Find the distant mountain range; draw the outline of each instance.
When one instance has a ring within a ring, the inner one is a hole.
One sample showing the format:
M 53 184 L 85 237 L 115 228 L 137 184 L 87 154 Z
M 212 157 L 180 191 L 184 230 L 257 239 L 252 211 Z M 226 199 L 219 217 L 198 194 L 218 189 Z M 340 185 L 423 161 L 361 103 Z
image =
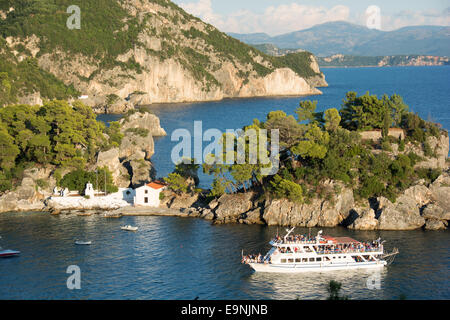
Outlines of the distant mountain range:
M 338 54 L 362 56 L 417 55 L 450 56 L 450 27 L 440 26 L 413 26 L 387 32 L 368 28 L 363 26 L 341 21 L 321 24 L 307 29 L 272 37 L 264 33 L 246 34 L 229 33 L 231 36 L 251 45 L 262 44 L 272 44 L 279 48 L 296 49 L 303 49 L 322 57 Z

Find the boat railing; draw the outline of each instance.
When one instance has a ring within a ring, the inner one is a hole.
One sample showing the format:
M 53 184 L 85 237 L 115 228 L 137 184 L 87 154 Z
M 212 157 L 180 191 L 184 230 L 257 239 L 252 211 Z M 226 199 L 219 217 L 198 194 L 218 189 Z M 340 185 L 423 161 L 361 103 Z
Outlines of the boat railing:
M 308 240 L 290 241 L 286 241 L 280 240 L 282 241 L 273 240 L 269 242 L 271 243 L 269 244 L 273 245 L 277 245 L 294 244 L 321 244 L 314 240 Z
M 383 252 L 383 249 L 381 248 L 364 248 L 360 249 L 353 249 L 333 250 L 320 250 L 315 252 L 320 255 L 330 254 L 334 254 L 353 253 L 368 253 L 379 252 Z

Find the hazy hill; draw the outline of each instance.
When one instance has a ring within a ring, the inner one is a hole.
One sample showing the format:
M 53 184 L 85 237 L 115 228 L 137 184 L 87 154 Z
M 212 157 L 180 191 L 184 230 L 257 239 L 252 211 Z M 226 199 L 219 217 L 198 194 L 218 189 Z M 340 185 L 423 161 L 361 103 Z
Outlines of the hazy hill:
M 430 55 L 399 55 L 377 56 L 360 56 L 336 54 L 328 57 L 317 57 L 316 59 L 320 67 L 373 67 L 396 66 L 435 66 L 450 65 L 450 58 Z M 301 54 L 302 49 L 281 49 L 271 44 L 255 44 L 254 47 L 263 52 L 269 55 L 280 57 L 296 53 Z
M 450 56 L 450 27 L 430 26 L 423 26 L 407 27 L 388 32 L 370 29 L 364 26 L 353 24 L 346 22 L 341 21 L 321 24 L 308 29 L 303 30 L 272 37 L 263 37 L 259 34 L 255 35 L 249 34 L 231 34 L 235 37 L 249 44 L 272 44 L 280 48 L 298 49 L 299 48 L 309 51 L 319 56 L 329 56 L 335 54 L 340 54 L 366 56 L 407 55 L 414 54 L 425 55 Z
M 66 0 L 3 0 L 0 5 L 0 37 L 6 40 L 6 48 L 19 60 L 35 58 L 39 68 L 63 81 L 65 85 L 72 85 L 82 94 L 90 97 L 85 102 L 93 106 L 108 106 L 107 111 L 122 111 L 127 102 L 143 104 L 171 102 L 217 100 L 228 97 L 315 94 L 320 93 L 313 85 L 326 84 L 312 53 L 297 54 L 288 58 L 278 58 L 267 55 L 225 34 L 187 13 L 169 0 L 84 0 L 77 4 L 81 10 L 81 30 L 70 30 L 65 26 L 70 14 L 65 11 L 74 1 Z

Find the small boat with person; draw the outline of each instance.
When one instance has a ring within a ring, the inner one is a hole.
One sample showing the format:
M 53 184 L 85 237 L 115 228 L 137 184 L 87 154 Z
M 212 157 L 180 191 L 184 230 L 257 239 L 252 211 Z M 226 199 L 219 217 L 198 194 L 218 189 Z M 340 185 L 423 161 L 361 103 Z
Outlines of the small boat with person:
M 127 231 L 137 231 L 138 229 L 138 227 L 134 227 L 130 225 L 126 225 L 128 226 L 122 226 L 121 229 Z
M 291 235 L 295 228 L 291 228 L 284 237 L 276 236 L 273 240 L 269 242 L 272 247 L 266 255 L 250 255 L 244 256 L 242 251 L 242 263 L 248 265 L 257 272 L 293 273 L 315 271 L 344 270 L 366 268 L 366 269 L 377 268 L 382 268 L 392 263 L 395 257 L 400 252 L 396 248 L 390 253 L 385 253 L 384 248 L 384 241 L 378 240 L 367 242 L 361 242 L 348 237 L 340 237 L 322 236 L 322 231 L 318 232 L 317 236 L 313 237 L 306 235 Z

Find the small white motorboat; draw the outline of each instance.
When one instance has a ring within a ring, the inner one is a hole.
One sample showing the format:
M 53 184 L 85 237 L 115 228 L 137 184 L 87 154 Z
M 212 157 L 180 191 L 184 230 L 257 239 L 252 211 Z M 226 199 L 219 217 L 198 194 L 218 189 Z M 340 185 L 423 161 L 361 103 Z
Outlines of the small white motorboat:
M 138 227 L 134 227 L 130 225 L 126 225 L 128 226 L 122 226 L 121 229 L 127 231 L 137 231 L 138 229 Z
M 79 240 L 75 241 L 75 244 L 78 245 L 91 245 L 92 243 L 92 241 L 77 241 Z

